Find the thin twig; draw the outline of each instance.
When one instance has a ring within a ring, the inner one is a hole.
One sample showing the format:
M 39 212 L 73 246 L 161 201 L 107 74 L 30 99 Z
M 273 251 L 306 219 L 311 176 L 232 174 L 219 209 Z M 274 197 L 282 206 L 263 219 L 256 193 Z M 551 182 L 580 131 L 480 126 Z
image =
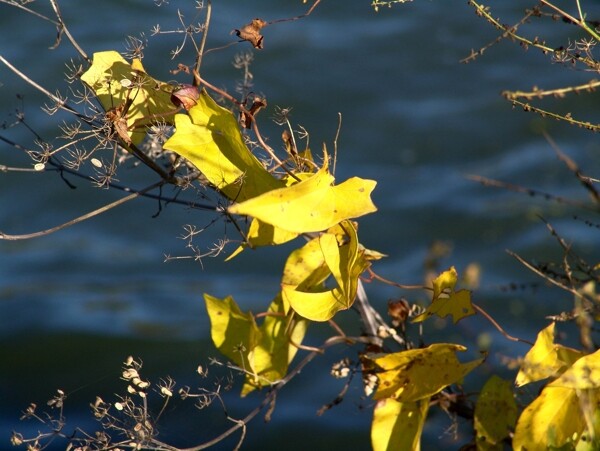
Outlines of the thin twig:
M 561 150 L 556 143 L 550 136 L 549 134 L 544 131 L 544 136 L 545 138 L 554 150 L 561 161 L 563 161 L 567 167 L 575 176 L 581 183 L 584 187 L 590 194 L 595 203 L 600 203 L 600 193 L 596 189 L 590 179 L 590 177 L 584 176 L 575 162 L 565 154 Z
M 43 93 L 56 103 L 57 107 L 73 114 L 83 121 L 89 125 L 93 125 L 92 119 L 80 113 L 73 108 L 67 105 L 66 101 L 59 98 L 34 81 L 14 66 L 6 59 L 0 54 L 0 61 L 21 78 L 26 82 L 38 90 Z
M 210 0 L 208 0 L 207 5 L 206 17 L 205 22 L 203 34 L 200 45 L 197 55 L 195 67 L 195 72 L 199 73 L 202 61 L 204 54 L 204 50 L 208 33 L 211 16 L 211 9 L 212 9 Z M 194 76 L 194 83 L 193 81 L 194 86 L 198 86 L 196 78 Z
M 400 284 L 384 278 L 378 275 L 370 268 L 367 269 L 370 278 L 366 280 L 370 282 L 374 279 L 389 285 L 397 287 L 403 289 L 408 289 L 412 290 L 417 289 L 425 289 L 432 290 L 432 288 L 421 285 L 410 285 Z
M 533 343 L 527 340 L 516 337 L 510 335 L 494 320 L 492 316 L 487 313 L 484 309 L 473 303 L 472 304 L 473 308 L 483 316 L 507 339 L 512 341 L 525 343 L 533 346 Z
M 533 265 L 521 257 L 517 254 L 509 250 L 505 251 L 526 267 L 538 275 L 552 284 L 572 294 L 577 298 L 583 300 L 589 301 L 583 294 L 576 290 L 561 283 L 545 274 Z
M 292 21 L 295 21 L 306 17 L 310 15 L 320 2 L 322 0 L 316 0 L 313 4 L 307 11 L 307 12 L 301 15 L 297 16 L 291 18 L 279 19 L 274 20 L 267 23 L 268 25 L 276 23 Z
M 326 340 L 319 349 L 308 354 L 299 364 L 274 386 L 272 390 L 268 393 L 259 405 L 235 425 L 220 435 L 209 441 L 197 446 L 178 450 L 181 451 L 199 451 L 210 447 L 220 442 L 239 429 L 247 424 L 262 411 L 262 409 L 269 405 L 276 396 L 279 391 L 308 365 L 314 358 L 323 353 L 326 349 L 335 345 L 348 343 L 349 339 L 353 343 L 369 343 L 368 337 L 351 337 L 335 336 Z
M 83 59 L 84 58 L 88 63 L 92 63 L 90 59 L 86 53 L 79 45 L 73 37 L 67 27 L 63 19 L 58 6 L 56 0 L 50 0 L 50 2 L 59 22 L 57 26 L 59 30 L 59 36 L 56 46 L 60 40 L 60 35 L 63 31 L 73 46 L 77 51 Z
M 7 234 L 1 231 L 0 232 L 0 239 L 12 241 L 29 239 L 47 235 L 91 218 L 107 211 L 122 204 L 141 196 L 145 192 L 150 191 L 166 183 L 162 180 L 144 189 L 129 195 L 121 199 L 81 216 L 62 224 L 49 229 L 28 234 L 14 235 Z
M 530 196 L 540 196 L 549 201 L 553 201 L 564 204 L 569 205 L 588 210 L 594 211 L 598 211 L 598 206 L 591 204 L 577 201 L 547 193 L 531 188 L 529 188 L 477 175 L 467 175 L 466 178 L 478 182 L 485 186 L 500 188 L 529 195 Z

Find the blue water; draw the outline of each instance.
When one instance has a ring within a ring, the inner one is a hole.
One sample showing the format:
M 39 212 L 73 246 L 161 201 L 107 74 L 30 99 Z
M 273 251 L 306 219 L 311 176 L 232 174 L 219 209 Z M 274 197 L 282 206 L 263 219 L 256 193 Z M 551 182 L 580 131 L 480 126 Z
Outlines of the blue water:
M 461 273 L 469 263 L 478 263 L 483 271 L 475 299 L 513 334 L 531 340 L 546 321 L 543 316 L 569 308 L 569 295 L 540 286 L 528 288 L 539 280 L 504 252 L 508 248 L 526 257 L 561 258 L 561 252 L 537 216 L 544 215 L 593 262 L 597 231 L 570 219 L 571 210 L 559 205 L 474 183 L 465 176 L 479 174 L 586 201 L 586 193 L 557 159 L 539 131 L 547 130 L 562 148 L 591 176 L 600 161 L 595 135 L 512 109 L 499 95 L 503 89 L 529 89 L 534 85 L 553 87 L 587 81 L 591 75 L 550 64 L 548 57 L 505 42 L 495 46 L 476 62 L 464 66 L 457 61 L 496 37 L 496 32 L 475 16 L 464 2 L 416 2 L 374 14 L 367 1 L 338 3 L 325 0 L 309 18 L 265 28 L 265 48 L 255 53 L 252 68 L 256 91 L 268 96 L 270 117 L 275 106 L 292 107 L 292 120 L 309 130 L 312 150 L 318 152 L 324 141 L 331 150 L 341 112 L 342 120 L 336 176 L 339 181 L 354 175 L 379 181 L 373 198 L 380 211 L 361 220 L 360 235 L 364 245 L 390 255 L 374 267 L 380 275 L 406 284 L 422 283 L 428 247 L 435 239 L 450 242 L 453 252 L 441 262 L 442 269 L 454 264 Z M 118 378 L 121 363 L 130 353 L 143 358 L 149 379 L 171 375 L 182 384 L 199 384 L 193 370 L 213 355 L 201 293 L 233 295 L 243 308 L 257 312 L 264 308 L 277 291 L 280 271 L 289 248 L 247 252 L 228 264 L 219 259 L 164 261 L 164 255 L 189 256 L 181 237 L 184 224 L 207 225 L 212 214 L 168 204 L 157 218 L 157 201 L 142 199 L 50 236 L 29 241 L 0 242 L 0 449 L 7 448 L 10 431 L 33 432 L 41 426 L 33 422 L 19 422 L 20 411 L 33 401 L 42 406 L 58 387 L 69 393 L 68 424 L 90 426 L 89 404 L 99 393 L 107 400 L 125 386 Z M 244 449 L 282 449 L 302 449 L 369 448 L 370 401 L 362 399 L 357 379 L 343 404 L 317 418 L 315 411 L 334 399 L 343 384 L 328 377 L 328 366 L 346 354 L 341 347 L 318 359 L 280 394 L 272 423 L 265 425 L 260 416 L 250 425 Z M 195 14 L 189 5 L 154 6 L 152 1 L 64 2 L 63 12 L 73 34 L 88 53 L 109 49 L 124 50 L 124 38 L 144 32 L 149 39 L 144 61 L 146 69 L 158 79 L 173 80 L 165 60 L 179 39 L 173 34 L 150 39 L 150 28 L 158 22 L 165 31 L 178 26 L 176 7 L 190 18 Z M 82 180 L 70 179 L 78 188 L 71 191 L 55 174 L 8 173 L 0 173 L 0 230 L 9 233 L 27 233 L 52 227 L 121 197 L 122 193 L 91 188 Z M 48 49 L 55 37 L 54 26 L 0 3 L 0 53 L 50 91 L 65 87 L 62 76 L 65 61 L 76 56 L 65 38 L 57 50 Z M 215 1 L 207 47 L 219 47 L 232 41 L 231 30 L 258 16 L 268 20 L 296 15 L 305 9 L 299 2 L 245 2 Z M 24 107 L 28 123 L 47 140 L 56 135 L 63 114 L 49 118 L 38 108 L 45 100 L 0 64 L 0 121 L 11 122 L 14 109 Z M 208 414 L 177 404 L 166 417 L 161 436 L 185 447 L 214 436 L 227 426 L 218 408 Z M 505 340 L 479 317 L 454 325 L 443 323 L 426 325 L 427 338 L 471 345 L 486 331 L 492 339 L 488 369 L 499 368 L 497 356 L 523 354 L 527 348 Z M 233 55 L 249 46 L 241 44 L 205 56 L 203 76 L 231 90 L 240 74 L 231 66 Z M 471 438 L 463 435 L 455 442 L 442 432 L 453 422 L 437 413 L 426 431 L 427 449 L 456 449 Z M 423 302 L 425 297 L 376 284 L 366 286 L 372 303 L 384 312 L 388 298 L 402 296 Z M 239 401 L 236 389 L 224 395 L 231 414 L 241 417 L 256 405 L 258 397 Z M 235 236 L 234 229 L 219 222 L 193 241 L 204 248 L 224 235 Z M 12 147 L 0 143 L 0 164 L 29 168 L 29 160 Z M 119 173 L 120 182 L 139 188 L 154 180 L 146 171 L 125 169 Z M 22 144 L 32 146 L 32 135 L 21 126 L 1 133 Z M 308 342 L 316 346 L 330 333 L 324 325 L 311 328 Z M 593 96 L 564 101 L 566 110 L 581 102 L 592 119 Z M 502 4 L 497 11 L 508 21 L 517 21 L 519 10 Z M 265 120 L 264 132 L 277 142 L 280 131 Z M 354 313 L 340 315 L 341 324 L 352 325 Z M 524 290 L 504 291 L 509 283 L 526 284 Z M 484 380 L 473 378 L 471 388 L 478 389 Z M 231 449 L 237 439 L 223 443 L 222 449 Z M 33 5 L 49 14 L 46 5 Z

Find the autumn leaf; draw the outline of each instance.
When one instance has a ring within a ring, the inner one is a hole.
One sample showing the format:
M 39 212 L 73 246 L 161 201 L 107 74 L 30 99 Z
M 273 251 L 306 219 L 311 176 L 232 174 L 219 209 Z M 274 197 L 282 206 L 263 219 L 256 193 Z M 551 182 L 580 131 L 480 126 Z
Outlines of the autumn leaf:
M 348 239 L 348 243 L 340 243 L 335 233 L 325 233 L 310 241 L 301 248 L 292 252 L 286 261 L 281 286 L 283 299 L 302 317 L 315 321 L 326 321 L 332 318 L 338 311 L 350 308 L 354 301 L 358 286 L 358 278 L 370 264 L 358 251 L 358 238 L 354 227 L 351 222 L 345 220 L 344 225 Z M 334 279 L 337 285 L 331 289 L 327 288 L 324 283 L 331 275 Z
M 81 80 L 87 84 L 94 92 L 98 100 L 106 112 L 114 112 L 115 120 L 123 119 L 123 129 L 117 130 L 123 139 L 137 145 L 143 141 L 149 125 L 159 122 L 173 123 L 173 114 L 176 109 L 170 98 L 173 87 L 168 84 L 155 80 L 146 73 L 139 59 L 134 59 L 130 65 L 117 51 L 94 52 L 92 64 L 88 70 L 81 75 Z
M 378 401 L 374 409 L 374 413 L 371 430 L 371 439 L 373 451 L 385 451 L 408 450 L 418 451 L 420 448 L 420 440 L 423 428 L 429 407 L 429 398 L 413 402 L 400 402 L 391 398 L 387 398 Z
M 483 362 L 483 358 L 464 363 L 459 362 L 456 356 L 456 351 L 463 351 L 467 349 L 461 345 L 440 343 L 431 345 L 427 348 L 406 350 L 401 352 L 367 356 L 378 368 L 377 374 L 379 385 L 373 399 L 393 398 L 403 402 L 414 402 L 434 395 L 449 385 L 461 381 L 463 377 Z
M 458 279 L 458 275 L 454 267 L 452 267 L 438 276 L 433 282 L 433 297 L 432 302 L 428 308 L 421 314 L 414 318 L 411 322 L 421 322 L 436 314 L 441 319 L 451 314 L 454 324 L 465 317 L 475 314 L 471 299 L 471 292 L 467 290 L 454 291 Z
M 253 390 L 276 383 L 286 375 L 289 364 L 295 355 L 306 333 L 308 322 L 300 318 L 294 318 L 286 308 L 281 296 L 277 296 L 271 304 L 263 322 L 259 327 L 250 313 L 243 313 L 235 302 L 232 297 L 220 299 L 205 293 L 204 297 L 211 324 L 211 336 L 215 345 L 220 352 L 245 371 L 246 375 L 241 395 L 245 396 Z
M 255 197 L 268 191 L 283 187 L 284 183 L 271 175 L 245 145 L 236 119 L 230 111 L 220 106 L 210 97 L 206 91 L 202 90 L 194 106 L 189 110 L 188 114 L 176 114 L 175 119 L 176 133 L 164 144 L 164 148 L 175 152 L 185 158 L 204 174 L 208 181 L 231 200 L 243 201 Z
M 579 390 L 592 389 L 600 389 L 600 350 L 593 353 L 578 358 L 559 378 L 549 384 L 550 387 L 566 387 Z
M 303 180 L 291 186 L 270 191 L 244 202 L 234 204 L 227 209 L 230 214 L 247 215 L 278 228 L 291 232 L 300 233 L 323 231 L 346 219 L 355 218 L 376 211 L 376 207 L 372 203 L 370 195 L 377 182 L 356 177 L 347 180 L 339 185 L 333 185 L 334 177 L 328 172 L 327 157 L 323 166 L 318 172 Z
M 474 415 L 474 428 L 476 432 L 477 449 L 488 450 L 504 450 L 502 442 L 509 436 L 515 425 L 517 417 L 517 408 L 510 382 L 502 379 L 494 375 L 487 381 L 479 395 L 475 408 Z
M 231 32 L 234 33 L 243 41 L 247 41 L 251 43 L 255 49 L 263 49 L 263 37 L 260 33 L 261 29 L 269 23 L 259 18 L 255 18 L 249 23 L 245 25 L 240 29 L 236 29 Z
M 258 378 L 247 377 L 242 390 L 243 397 L 255 389 L 270 385 L 282 379 L 287 374 L 288 366 L 298 351 L 298 347 L 303 341 L 308 325 L 308 321 L 297 316 L 289 315 L 280 294 L 273 301 L 269 307 L 263 322 L 259 327 L 260 333 L 259 341 L 253 351 L 254 370 Z
M 253 316 L 249 313 L 243 313 L 239 308 L 231 296 L 224 299 L 220 299 L 205 293 L 204 297 L 211 324 L 211 335 L 213 342 L 219 351 L 240 367 L 248 371 L 253 372 L 254 368 L 253 354 L 251 352 L 257 345 L 260 338 L 260 332 Z
M 570 445 L 566 449 L 574 449 L 586 428 L 585 416 L 581 413 L 580 400 L 575 389 L 568 388 L 546 386 L 535 400 L 525 408 L 518 420 L 515 430 L 512 444 L 515 451 L 539 451 L 551 449 L 564 449 L 565 446 Z
M 254 218 L 251 222 L 246 235 L 246 241 L 239 246 L 231 255 L 227 257 L 226 261 L 230 260 L 239 254 L 248 247 L 253 248 L 261 246 L 268 246 L 279 245 L 292 240 L 298 236 L 298 234 L 293 232 L 289 232 L 285 230 L 277 228 Z
M 527 353 L 524 358 L 516 378 L 515 383 L 517 387 L 533 382 L 545 379 L 549 377 L 556 377 L 580 358 L 583 354 L 576 350 L 559 345 L 554 343 L 555 327 L 555 323 L 553 322 L 540 332 L 539 331 L 535 344 Z

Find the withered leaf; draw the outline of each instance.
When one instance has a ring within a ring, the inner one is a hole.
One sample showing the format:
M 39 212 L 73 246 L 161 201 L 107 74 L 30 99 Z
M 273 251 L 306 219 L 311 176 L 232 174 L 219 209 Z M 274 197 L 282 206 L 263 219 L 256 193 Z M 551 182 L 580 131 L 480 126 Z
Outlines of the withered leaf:
M 247 41 L 251 43 L 255 49 L 263 49 L 263 37 L 260 33 L 261 29 L 269 23 L 259 18 L 255 18 L 249 23 L 245 25 L 240 29 L 236 29 L 231 32 L 234 33 L 243 41 Z
M 188 110 L 197 104 L 198 99 L 200 94 L 197 88 L 192 85 L 186 84 L 180 86 L 172 92 L 170 99 L 173 104 L 180 108 L 182 107 L 186 110 Z
M 247 129 L 251 128 L 252 121 L 254 116 L 262 109 L 267 105 L 266 99 L 259 97 L 255 97 L 251 106 L 249 110 L 240 112 L 240 121 L 243 127 Z

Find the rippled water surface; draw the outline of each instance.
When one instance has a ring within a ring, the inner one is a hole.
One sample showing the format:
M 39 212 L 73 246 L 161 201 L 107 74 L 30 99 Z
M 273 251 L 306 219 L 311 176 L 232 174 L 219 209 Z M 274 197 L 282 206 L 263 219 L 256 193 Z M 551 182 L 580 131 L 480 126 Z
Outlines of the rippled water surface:
M 595 136 L 512 109 L 499 93 L 505 89 L 529 89 L 534 85 L 554 87 L 587 80 L 591 75 L 550 64 L 546 56 L 505 43 L 493 47 L 476 63 L 460 64 L 459 60 L 496 37 L 496 32 L 473 14 L 464 2 L 418 1 L 374 14 L 367 1 L 342 2 L 324 1 L 308 19 L 273 25 L 265 30 L 265 48 L 255 53 L 252 68 L 256 91 L 265 94 L 270 104 L 265 116 L 273 115 L 275 106 L 292 107 L 292 120 L 309 130 L 311 146 L 316 152 L 324 141 L 331 150 L 341 112 L 342 124 L 338 145 L 337 180 L 355 175 L 379 181 L 374 196 L 379 212 L 361 220 L 360 233 L 363 244 L 390 255 L 375 268 L 382 276 L 405 283 L 421 283 L 429 245 L 438 239 L 451 245 L 452 254 L 441 261 L 442 268 L 454 265 L 461 273 L 469 263 L 477 263 L 483 272 L 474 298 L 513 334 L 532 340 L 547 315 L 568 304 L 567 295 L 542 287 L 513 292 L 504 290 L 507 285 L 539 282 L 504 251 L 509 248 L 527 257 L 560 258 L 560 251 L 537 216 L 541 214 L 581 247 L 583 255 L 592 259 L 598 232 L 573 220 L 566 207 L 476 184 L 467 175 L 478 174 L 585 200 L 586 194 L 557 158 L 539 131 L 547 130 L 562 148 L 590 174 L 596 171 L 599 147 Z M 182 236 L 184 224 L 208 225 L 211 215 L 175 205 L 165 205 L 159 215 L 157 201 L 139 200 L 52 235 L 28 241 L 0 242 L 0 449 L 6 449 L 11 429 L 30 432 L 39 428 L 34 422 L 18 423 L 19 412 L 32 401 L 43 404 L 58 387 L 69 393 L 68 419 L 84 427 L 89 420 L 87 405 L 98 393 L 108 399 L 124 385 L 118 378 L 121 361 L 130 354 L 143 358 L 149 379 L 171 374 L 181 384 L 200 384 L 193 370 L 213 355 L 202 294 L 233 295 L 243 308 L 259 312 L 277 292 L 282 264 L 291 247 L 247 252 L 229 264 L 217 259 L 163 262 L 165 255 L 188 256 Z M 360 410 L 360 384 L 353 385 L 345 402 L 318 418 L 314 412 L 335 398 L 342 385 L 328 376 L 328 366 L 344 355 L 340 348 L 319 359 L 280 395 L 271 424 L 258 419 L 249 426 L 246 449 L 286 449 L 368 449 L 370 409 Z M 188 19 L 195 15 L 188 2 L 156 8 L 152 1 L 63 2 L 63 12 L 73 34 L 88 53 L 109 49 L 124 50 L 125 37 L 143 33 L 150 39 L 143 64 L 157 79 L 172 80 L 168 52 L 179 43 L 177 35 L 150 37 L 152 25 L 159 23 L 164 31 L 178 27 L 177 6 Z M 7 173 L 0 173 L 0 230 L 10 234 L 27 233 L 52 227 L 123 196 L 119 191 L 92 189 L 82 180 L 70 179 L 78 188 L 72 191 L 56 174 Z M 57 50 L 49 50 L 56 36 L 54 26 L 0 3 L 0 54 L 50 91 L 64 88 L 63 64 L 76 55 L 64 37 Z M 207 47 L 220 47 L 234 40 L 228 32 L 255 17 L 284 18 L 303 12 L 301 2 L 249 2 L 215 1 Z M 39 107 L 45 100 L 5 67 L 0 65 L 0 117 L 9 123 L 16 108 L 24 108 L 29 125 L 46 140 L 56 135 L 62 116 L 48 118 Z M 213 436 L 226 426 L 219 408 L 209 417 L 177 404 L 166 414 L 161 436 L 183 446 Z M 524 349 L 505 340 L 478 317 L 458 324 L 427 325 L 430 337 L 470 345 L 487 330 L 492 344 L 489 365 L 497 365 L 497 355 L 523 353 Z M 244 44 L 209 53 L 203 61 L 204 77 L 231 90 L 240 75 L 230 64 L 235 54 L 249 48 Z M 367 288 L 372 303 L 384 311 L 388 298 L 416 294 L 371 284 Z M 0 165 L 27 167 L 30 163 L 13 147 L 0 143 Z M 256 405 L 256 397 L 241 401 L 234 392 L 225 396 L 232 416 L 241 417 Z M 234 229 L 220 222 L 195 238 L 195 244 L 206 246 Z M 143 170 L 124 169 L 120 180 L 138 189 L 154 179 Z M 438 414 L 426 434 L 431 449 L 452 421 Z M 597 94 L 564 102 L 567 112 L 578 100 L 592 119 Z M 31 145 L 32 136 L 22 126 L 2 133 L 16 142 Z M 327 327 L 312 327 L 309 343 L 318 345 L 328 332 Z M 277 143 L 280 130 L 265 121 L 264 131 Z M 517 20 L 518 9 L 502 6 L 505 20 Z M 341 317 L 342 324 L 352 324 L 353 312 Z M 221 449 L 231 449 L 235 443 L 227 440 Z M 474 390 L 482 383 L 473 379 Z

